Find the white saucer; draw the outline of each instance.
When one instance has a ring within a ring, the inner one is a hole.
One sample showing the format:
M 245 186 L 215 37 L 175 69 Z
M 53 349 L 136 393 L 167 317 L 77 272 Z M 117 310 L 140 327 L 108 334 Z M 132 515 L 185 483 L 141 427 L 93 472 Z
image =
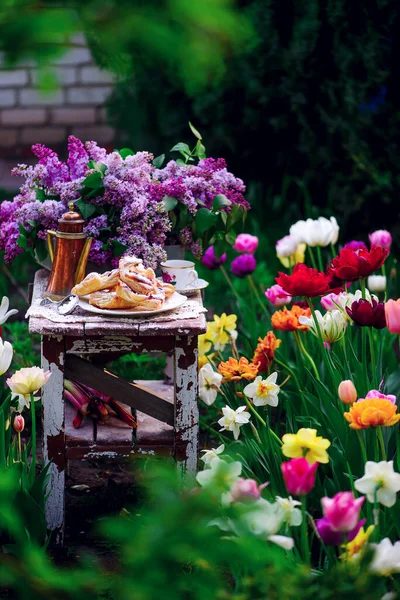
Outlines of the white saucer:
M 176 288 L 176 291 L 181 294 L 188 295 L 192 295 L 194 294 L 198 291 L 202 290 L 208 287 L 209 283 L 205 280 L 201 279 L 198 279 L 196 285 L 191 285 L 188 287 L 184 289 L 180 290 Z

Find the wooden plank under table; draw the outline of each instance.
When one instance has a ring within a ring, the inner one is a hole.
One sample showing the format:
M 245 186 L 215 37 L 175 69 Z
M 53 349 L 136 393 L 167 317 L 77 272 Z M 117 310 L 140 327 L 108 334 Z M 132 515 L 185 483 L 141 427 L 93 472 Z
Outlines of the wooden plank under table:
M 40 335 L 42 340 L 42 366 L 53 373 L 43 391 L 43 453 L 45 462 L 51 462 L 49 494 L 46 506 L 46 518 L 56 544 L 62 545 L 65 512 L 64 501 L 65 470 L 68 459 L 123 455 L 137 456 L 157 453 L 174 456 L 183 471 L 194 473 L 197 469 L 199 420 L 197 401 L 198 391 L 198 378 L 197 357 L 198 335 L 206 332 L 206 317 L 202 314 L 194 319 L 156 322 L 157 317 L 146 322 L 134 320 L 122 321 L 117 318 L 110 321 L 93 322 L 55 323 L 47 319 L 31 317 L 29 322 L 30 332 Z M 125 403 L 136 416 L 139 425 L 136 431 L 93 424 L 93 420 L 87 418 L 82 429 L 74 430 L 72 420 L 75 413 L 64 401 L 63 391 L 64 377 L 80 381 Z M 174 379 L 172 386 L 158 381 L 144 381 L 128 382 L 104 370 L 105 363 L 130 352 L 141 354 L 165 352 L 173 355 Z M 32 299 L 41 298 L 47 285 L 48 272 L 41 270 L 36 273 Z M 201 295 L 189 298 L 201 303 Z

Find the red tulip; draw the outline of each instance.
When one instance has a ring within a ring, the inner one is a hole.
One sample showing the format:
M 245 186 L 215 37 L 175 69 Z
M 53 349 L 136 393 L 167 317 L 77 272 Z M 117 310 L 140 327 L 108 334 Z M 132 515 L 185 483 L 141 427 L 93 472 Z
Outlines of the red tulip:
M 382 266 L 389 252 L 389 250 L 377 245 L 372 244 L 370 250 L 363 248 L 355 249 L 348 247 L 344 247 L 339 254 L 332 261 L 328 269 L 331 274 L 337 278 L 344 281 L 355 281 L 366 277 L 370 275 L 375 271 Z
M 308 267 L 302 263 L 297 263 L 293 269 L 292 275 L 288 275 L 280 272 L 276 279 L 276 283 L 281 286 L 286 293 L 292 296 L 296 296 L 317 297 L 333 291 L 331 288 L 333 281 L 332 275 L 328 275 Z

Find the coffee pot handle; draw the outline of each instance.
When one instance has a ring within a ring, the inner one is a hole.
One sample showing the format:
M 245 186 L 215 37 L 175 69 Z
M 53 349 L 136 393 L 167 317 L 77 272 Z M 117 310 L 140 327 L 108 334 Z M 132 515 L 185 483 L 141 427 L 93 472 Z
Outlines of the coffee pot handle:
M 54 254 L 53 237 L 56 237 L 56 232 L 48 229 L 47 234 L 47 242 L 48 250 L 51 262 L 53 263 L 54 259 Z

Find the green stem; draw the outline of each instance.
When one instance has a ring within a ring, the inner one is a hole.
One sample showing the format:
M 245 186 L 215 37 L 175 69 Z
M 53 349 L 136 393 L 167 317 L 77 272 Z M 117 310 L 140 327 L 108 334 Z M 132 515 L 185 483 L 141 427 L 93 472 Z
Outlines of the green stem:
M 320 376 L 317 369 L 314 361 L 305 348 L 300 336 L 300 334 L 298 331 L 294 331 L 294 336 L 299 349 L 300 353 L 302 353 L 306 356 L 309 361 L 314 372 L 314 374 L 317 380 L 320 381 Z
M 346 341 L 345 340 L 346 335 L 345 335 L 341 338 L 341 342 L 344 356 L 345 363 L 347 366 L 349 375 L 349 379 L 352 379 L 352 376 L 350 364 L 348 360 L 347 353 Z
M 361 342 L 362 346 L 361 351 L 362 360 L 365 383 L 366 388 L 365 393 L 367 393 L 369 389 L 369 381 L 367 365 L 366 350 L 366 337 L 367 333 L 363 325 L 361 328 Z M 366 286 L 365 279 L 362 279 L 361 282 L 362 298 L 365 299 L 366 297 Z
M 299 392 L 300 396 L 302 400 L 304 409 L 307 416 L 309 416 L 309 414 L 304 396 L 303 392 L 301 389 L 299 382 L 295 373 L 289 366 L 282 361 L 277 359 L 275 355 L 274 361 L 285 369 L 286 369 L 293 379 Z
M 321 346 L 322 354 L 323 359 L 328 368 L 334 386 L 336 382 L 330 358 L 324 345 L 324 341 L 322 335 L 321 329 L 318 320 L 316 316 L 315 311 L 310 298 L 304 297 L 310 309 L 313 318 L 320 342 Z
M 374 344 L 373 339 L 373 334 L 372 329 L 373 328 L 369 327 L 367 329 L 368 333 L 370 349 L 371 362 L 372 378 L 372 385 L 375 390 L 378 386 L 377 369 L 377 365 L 376 361 Z
M 244 393 L 243 396 L 247 405 L 250 410 L 260 422 L 264 427 L 267 427 L 267 423 L 264 420 L 255 409 L 254 407 Z
M 308 542 L 307 527 L 307 519 L 306 500 L 306 496 L 301 497 L 301 509 L 302 517 L 301 530 L 302 550 L 303 558 L 307 565 L 310 565 L 310 554 Z
M 317 252 L 318 266 L 320 271 L 322 272 L 324 271 L 323 264 L 321 248 L 320 246 L 317 246 Z
M 237 299 L 237 300 L 241 301 L 241 299 L 237 292 L 236 291 L 228 274 L 223 265 L 219 265 L 221 266 L 219 267 L 223 274 L 229 286 Z
M 31 483 L 34 481 L 36 474 L 35 475 L 36 467 L 36 419 L 35 406 L 34 397 L 33 393 L 30 394 L 31 404 L 31 442 L 32 448 L 31 471 L 32 474 Z
M 5 422 L 3 409 L 4 408 L 0 407 L 0 467 L 4 468 L 6 465 L 6 459 L 5 438 Z
M 333 243 L 331 243 L 330 246 L 332 254 L 332 259 L 335 258 L 335 257 L 337 254 L 335 247 Z
M 265 305 L 265 304 L 260 297 L 256 286 L 251 275 L 248 275 L 247 278 L 257 300 L 260 306 L 266 315 L 269 317 L 269 313 Z
M 357 435 L 359 442 L 362 454 L 364 465 L 368 460 L 365 444 L 363 439 L 362 434 L 360 430 L 356 430 Z
M 382 456 L 383 460 L 386 461 L 387 459 L 386 451 L 385 446 L 382 429 L 381 425 L 380 427 L 377 428 L 377 432 L 378 438 L 380 444 Z
M 314 269 L 318 270 L 313 251 L 311 247 L 309 246 L 307 246 L 308 251 L 310 256 L 311 262 Z

